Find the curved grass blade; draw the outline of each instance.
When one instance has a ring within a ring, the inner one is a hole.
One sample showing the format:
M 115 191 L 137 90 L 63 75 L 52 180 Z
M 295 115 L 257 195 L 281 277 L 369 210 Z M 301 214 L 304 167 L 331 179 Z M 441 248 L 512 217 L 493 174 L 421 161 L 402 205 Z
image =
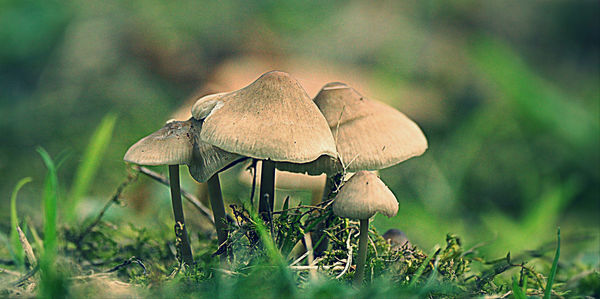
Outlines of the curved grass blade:
M 417 270 L 415 274 L 411 279 L 410 283 L 409 284 L 409 288 L 415 287 L 418 280 L 431 260 L 439 251 L 441 249 L 439 245 L 435 245 L 431 252 Z
M 19 235 L 17 231 L 17 227 L 19 226 L 19 222 L 16 205 L 16 201 L 18 193 L 23 186 L 28 183 L 32 181 L 32 177 L 27 177 L 20 180 L 15 186 L 12 193 L 10 202 L 11 222 L 10 238 L 11 244 L 11 253 L 16 264 L 19 265 L 24 265 L 24 252 L 19 239 Z

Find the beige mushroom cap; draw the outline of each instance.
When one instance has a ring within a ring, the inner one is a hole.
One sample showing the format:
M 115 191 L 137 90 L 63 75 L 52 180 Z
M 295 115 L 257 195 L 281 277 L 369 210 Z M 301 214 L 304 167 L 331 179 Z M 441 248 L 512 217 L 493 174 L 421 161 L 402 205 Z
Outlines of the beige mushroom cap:
M 175 165 L 186 164 L 192 159 L 193 143 L 190 133 L 191 127 L 191 122 L 173 121 L 169 121 L 159 130 L 143 138 L 130 147 L 124 157 L 124 161 L 141 165 Z
M 131 146 L 125 155 L 124 160 L 128 162 L 143 165 L 174 165 L 187 164 L 191 175 L 199 182 L 207 181 L 211 176 L 217 173 L 230 164 L 244 158 L 236 154 L 233 154 L 203 142 L 199 140 L 199 133 L 203 123 L 192 118 L 187 121 L 170 121 L 162 128 L 137 142 Z
M 394 195 L 384 183 L 375 174 L 368 171 L 359 171 L 344 184 L 335 198 L 333 205 L 333 211 L 337 216 L 346 218 L 364 220 L 369 219 L 378 212 L 388 217 L 392 217 L 396 215 L 398 210 L 398 203 Z
M 370 100 L 360 95 L 357 91 L 343 83 L 335 82 L 325 85 L 313 100 L 326 118 L 333 135 L 337 142 L 337 150 L 348 171 L 369 170 L 381 169 L 394 165 L 410 158 L 423 154 L 427 147 L 427 141 L 419 126 L 403 114 L 395 109 L 379 102 Z
M 323 191 L 326 181 L 326 174 L 318 175 L 309 175 L 284 171 L 277 171 L 275 175 L 275 187 L 279 189 L 288 190 L 300 190 Z M 239 177 L 239 181 L 247 185 L 252 185 L 253 173 L 249 170 L 245 170 L 240 173 Z M 256 169 L 257 184 L 260 184 L 261 166 L 262 161 L 258 161 L 255 169 Z
M 194 105 L 194 117 L 198 119 L 204 119 L 204 124 L 200 134 L 201 140 L 229 152 L 258 159 L 302 163 L 313 161 L 323 155 L 327 155 L 333 157 L 337 156 L 333 137 L 325 119 L 317 107 L 310 99 L 298 82 L 287 73 L 276 71 L 272 71 L 264 74 L 254 82 L 242 89 L 228 93 L 201 99 Z

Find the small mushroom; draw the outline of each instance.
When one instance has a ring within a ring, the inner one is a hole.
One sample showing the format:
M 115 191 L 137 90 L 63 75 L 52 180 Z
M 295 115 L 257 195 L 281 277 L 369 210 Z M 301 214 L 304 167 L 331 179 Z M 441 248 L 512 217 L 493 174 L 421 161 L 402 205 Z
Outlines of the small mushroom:
M 190 265 L 194 262 L 187 233 L 181 199 L 179 176 L 179 165 L 185 164 L 189 165 L 190 172 L 195 179 L 203 182 L 208 180 L 209 195 L 214 216 L 217 233 L 220 245 L 226 240 L 227 236 L 225 221 L 225 214 L 218 176 L 218 172 L 225 168 L 230 164 L 244 158 L 198 141 L 197 135 L 203 123 L 192 118 L 187 121 L 169 121 L 162 128 L 137 142 L 129 148 L 124 157 L 126 162 L 142 165 L 169 165 L 169 176 L 174 217 L 176 222 L 175 228 L 176 236 L 180 241 L 178 249 L 185 263 Z
M 205 121 L 199 137 L 202 141 L 226 151 L 259 160 L 263 160 L 259 204 L 259 211 L 264 220 L 270 220 L 274 199 L 275 162 L 306 163 L 317 160 L 321 156 L 337 157 L 334 141 L 326 121 L 299 83 L 287 73 L 274 71 L 264 74 L 250 85 L 236 91 L 203 97 L 193 105 L 192 114 L 195 119 Z
M 354 284 L 359 284 L 363 281 L 367 250 L 369 219 L 377 213 L 380 213 L 388 217 L 392 217 L 396 215 L 398 210 L 398 203 L 394 195 L 383 182 L 373 173 L 366 171 L 359 171 L 344 184 L 334 199 L 333 208 L 333 212 L 340 217 L 360 220 L 360 231 L 358 255 L 357 265 L 354 280 Z
M 404 232 L 398 229 L 393 228 L 388 230 L 381 236 L 385 239 L 385 240 L 389 242 L 393 250 L 397 250 L 401 248 L 406 245 L 407 246 L 412 246 L 408 238 Z

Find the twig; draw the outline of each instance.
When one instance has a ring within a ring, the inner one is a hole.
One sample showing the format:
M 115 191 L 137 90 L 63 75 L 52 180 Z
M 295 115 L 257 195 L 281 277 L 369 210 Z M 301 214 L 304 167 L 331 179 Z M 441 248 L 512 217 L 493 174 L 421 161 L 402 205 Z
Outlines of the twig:
M 289 266 L 293 266 L 301 261 L 309 255 L 309 251 L 306 251 L 304 254 L 292 262 Z
M 312 266 L 316 265 L 323 260 L 324 260 L 324 257 L 318 257 L 320 258 L 316 258 L 310 265 Z
M 146 275 L 147 271 L 145 266 L 142 261 L 134 256 L 132 256 L 132 257 L 120 264 L 105 272 L 108 273 L 114 272 L 116 271 L 133 263 L 134 263 L 140 266 L 143 270 L 143 275 Z
M 15 286 L 19 286 L 28 279 L 35 275 L 39 269 L 39 264 L 23 276 L 12 283 Z
M 371 236 L 367 236 L 368 239 L 370 243 L 373 248 L 374 252 L 375 250 L 375 255 L 376 257 L 379 256 L 377 250 L 376 246 L 374 242 L 370 237 Z
M 204 205 L 193 195 L 182 188 L 181 187 L 181 192 L 182 196 L 188 200 L 203 216 L 207 217 L 209 221 L 214 224 L 214 219 L 211 210 Z M 134 165 L 133 169 L 142 173 L 153 179 L 158 182 L 164 185 L 169 186 L 167 179 L 163 176 L 145 167 Z M 235 225 L 235 220 L 230 214 L 226 214 L 228 221 Z
M 346 261 L 346 264 L 342 272 L 336 276 L 336 279 L 338 279 L 342 277 L 348 270 L 349 269 L 352 262 L 352 259 L 353 249 L 350 242 L 353 234 L 351 230 L 348 235 L 348 237 L 346 243 L 348 253 Z
M 214 269 L 214 270 L 230 276 L 233 276 L 237 275 L 246 277 L 247 276 L 246 274 L 233 271 L 220 268 L 219 268 Z
M 3 273 L 4 273 L 15 276 L 20 276 L 21 274 L 21 273 L 14 271 L 2 268 L 0 268 L 0 272 Z
M 280 214 L 284 212 L 292 211 L 296 211 L 302 209 L 311 209 L 307 212 L 311 212 L 314 210 L 325 210 L 325 208 L 317 206 L 305 205 L 299 205 L 299 206 L 281 210 L 279 211 L 274 211 L 273 214 Z M 302 213 L 305 214 L 306 214 L 306 212 Z
M 304 270 L 317 270 L 320 268 L 326 270 L 337 270 L 343 268 L 340 266 L 319 266 L 313 265 L 309 266 L 305 266 L 299 265 L 301 266 L 295 265 L 297 266 L 291 266 L 290 269 L 293 270 L 303 271 Z
M 32 248 L 25 235 L 19 226 L 18 227 L 18 224 L 16 228 L 18 233 L 20 242 L 24 250 L 30 265 L 30 270 L 37 265 L 37 260 L 33 252 Z
M 75 242 L 76 246 L 80 246 L 82 241 L 86 235 L 90 233 L 93 228 L 99 223 L 106 212 L 111 205 L 119 202 L 120 196 L 125 188 L 126 187 L 137 178 L 137 174 L 134 175 L 130 174 L 125 181 L 118 186 L 116 191 L 108 202 L 104 206 L 100 213 L 99 213 L 95 219 L 78 237 Z

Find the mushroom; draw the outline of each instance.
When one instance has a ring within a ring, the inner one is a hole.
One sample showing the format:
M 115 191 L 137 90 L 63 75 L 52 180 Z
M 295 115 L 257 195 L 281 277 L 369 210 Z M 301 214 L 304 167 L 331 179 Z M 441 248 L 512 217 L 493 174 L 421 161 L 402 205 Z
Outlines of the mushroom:
M 179 165 L 188 164 L 190 172 L 195 179 L 203 182 L 208 180 L 209 192 L 219 244 L 223 243 L 227 238 L 225 214 L 220 188 L 218 172 L 244 157 L 227 152 L 199 141 L 197 137 L 203 123 L 192 118 L 187 121 L 169 121 L 162 128 L 137 142 L 129 148 L 124 157 L 126 162 L 142 165 L 169 165 L 169 176 L 174 217 L 176 222 L 175 231 L 178 242 L 178 250 L 184 262 L 190 266 L 193 262 L 193 258 L 187 233 L 181 199 L 179 176 Z
M 385 104 L 365 98 L 355 90 L 344 83 L 334 82 L 325 85 L 313 100 L 325 117 L 336 141 L 336 148 L 344 165 L 345 171 L 355 172 L 361 170 L 377 170 L 389 167 L 424 153 L 427 148 L 427 140 L 417 124 L 397 110 Z
M 367 99 L 350 86 L 339 82 L 332 82 L 325 85 L 313 100 L 326 119 L 334 137 L 339 157 L 342 162 L 344 172 L 354 172 L 362 170 L 376 170 L 389 167 L 424 153 L 427 148 L 427 140 L 417 124 L 397 110 L 383 103 Z M 325 189 L 323 193 L 323 201 L 333 197 L 337 188 L 341 183 L 343 176 L 339 174 L 328 175 Z M 314 251 L 317 256 L 326 249 L 328 240 L 326 237 Z M 317 229 L 318 233 L 323 229 Z
M 275 175 L 275 188 L 285 190 L 304 190 L 311 191 L 311 204 L 318 204 L 321 200 L 326 178 L 326 174 L 316 175 L 310 175 L 285 171 L 277 171 Z M 239 176 L 239 181 L 246 185 L 251 185 L 253 181 L 253 173 L 248 170 L 243 170 Z M 257 177 L 260 177 L 261 173 L 261 167 L 262 161 L 258 161 L 255 168 Z
M 270 220 L 274 201 L 274 186 L 275 164 L 280 162 L 297 164 L 308 163 L 316 160 L 321 157 L 338 158 L 333 137 L 325 119 L 297 81 L 288 74 L 280 71 L 273 71 L 264 74 L 251 84 L 236 91 L 207 96 L 197 100 L 192 109 L 193 118 L 205 122 L 199 136 L 202 141 L 229 152 L 263 161 L 262 167 L 259 203 L 259 211 L 263 219 Z
M 383 182 L 373 173 L 366 171 L 359 171 L 344 184 L 334 199 L 333 208 L 333 212 L 340 217 L 360 220 L 360 232 L 357 265 L 354 280 L 354 284 L 359 284 L 363 281 L 367 250 L 369 219 L 377 213 L 380 213 L 388 217 L 392 217 L 396 215 L 398 210 L 398 203 L 394 195 Z
M 397 250 L 401 248 L 406 245 L 407 246 L 412 246 L 408 238 L 404 232 L 398 229 L 393 228 L 388 230 L 381 236 L 385 239 L 385 240 L 389 242 L 393 250 Z

